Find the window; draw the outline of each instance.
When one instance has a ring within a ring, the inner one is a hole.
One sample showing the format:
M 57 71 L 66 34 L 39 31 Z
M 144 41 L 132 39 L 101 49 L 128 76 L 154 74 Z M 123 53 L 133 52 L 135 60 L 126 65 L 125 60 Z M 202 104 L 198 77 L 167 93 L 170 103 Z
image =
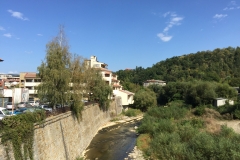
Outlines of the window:
M 26 79 L 26 82 L 33 82 L 33 79 Z
M 105 77 L 110 77 L 110 74 L 105 74 Z

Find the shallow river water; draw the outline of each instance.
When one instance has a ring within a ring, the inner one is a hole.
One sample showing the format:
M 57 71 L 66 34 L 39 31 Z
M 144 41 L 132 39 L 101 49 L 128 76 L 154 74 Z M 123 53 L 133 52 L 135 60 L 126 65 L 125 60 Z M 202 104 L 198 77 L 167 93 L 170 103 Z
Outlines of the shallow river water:
M 104 128 L 98 132 L 96 136 L 95 136 L 86 150 L 87 150 L 85 154 L 85 159 L 93 160 L 97 159 L 98 160 L 122 160 L 128 156 L 128 153 L 132 151 L 136 143 L 136 140 L 137 136 L 135 130 L 135 126 L 138 126 L 140 122 L 139 120 L 135 120 L 130 122 L 119 124 L 105 128 Z

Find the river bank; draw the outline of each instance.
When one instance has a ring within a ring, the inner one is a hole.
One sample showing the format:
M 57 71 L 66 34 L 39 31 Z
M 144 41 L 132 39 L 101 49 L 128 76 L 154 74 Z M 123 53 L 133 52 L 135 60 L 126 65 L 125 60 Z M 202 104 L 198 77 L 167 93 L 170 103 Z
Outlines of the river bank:
M 93 139 L 91 143 L 85 151 L 84 154 L 84 159 L 88 160 L 97 159 L 102 160 L 100 159 L 108 160 L 106 159 L 127 160 L 144 160 L 143 156 L 141 151 L 137 149 L 136 144 L 137 133 L 136 132 L 137 127 L 143 117 L 142 115 L 135 117 L 129 117 L 122 115 L 121 115 L 116 118 L 108 122 L 99 128 L 99 130 L 95 137 Z

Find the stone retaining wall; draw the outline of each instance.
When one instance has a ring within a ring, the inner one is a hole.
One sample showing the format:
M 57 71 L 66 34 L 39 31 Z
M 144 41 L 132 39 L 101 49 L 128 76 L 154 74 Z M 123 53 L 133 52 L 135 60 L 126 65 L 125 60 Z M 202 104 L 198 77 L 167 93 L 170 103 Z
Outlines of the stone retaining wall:
M 113 117 L 118 114 L 122 112 L 122 106 L 117 104 L 116 100 L 112 102 L 108 111 L 104 111 L 99 108 L 98 104 L 93 104 L 86 106 L 82 114 L 82 119 L 79 123 L 75 117 L 69 112 L 61 114 L 60 115 L 47 118 L 45 123 L 41 126 L 35 126 L 34 137 L 34 160 L 74 160 L 78 157 L 81 157 L 83 152 L 87 147 L 90 143 L 92 139 L 96 134 L 99 128 L 106 123 Z M 6 153 L 4 149 L 4 146 L 0 145 L 0 160 L 6 160 Z M 10 155 L 11 159 L 14 159 L 12 152 Z

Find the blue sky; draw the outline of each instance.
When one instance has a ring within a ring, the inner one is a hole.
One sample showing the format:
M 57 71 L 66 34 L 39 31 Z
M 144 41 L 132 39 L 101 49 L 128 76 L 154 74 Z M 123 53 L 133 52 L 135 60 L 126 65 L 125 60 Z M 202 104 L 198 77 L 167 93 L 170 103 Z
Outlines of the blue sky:
M 59 29 L 59 25 L 64 25 L 66 34 L 69 44 L 71 53 L 80 55 L 85 58 L 90 58 L 91 54 L 97 56 L 98 60 L 108 64 L 108 69 L 114 71 L 129 68 L 133 69 L 137 66 L 147 68 L 158 62 L 174 56 L 179 56 L 184 54 L 195 53 L 199 51 L 213 50 L 217 48 L 234 47 L 239 46 L 240 38 L 240 0 L 230 1 L 232 0 L 1 0 L 0 5 L 0 58 L 4 60 L 0 65 L 0 73 L 37 72 L 37 68 L 45 58 L 46 52 L 46 44 L 54 38 L 58 33 Z

